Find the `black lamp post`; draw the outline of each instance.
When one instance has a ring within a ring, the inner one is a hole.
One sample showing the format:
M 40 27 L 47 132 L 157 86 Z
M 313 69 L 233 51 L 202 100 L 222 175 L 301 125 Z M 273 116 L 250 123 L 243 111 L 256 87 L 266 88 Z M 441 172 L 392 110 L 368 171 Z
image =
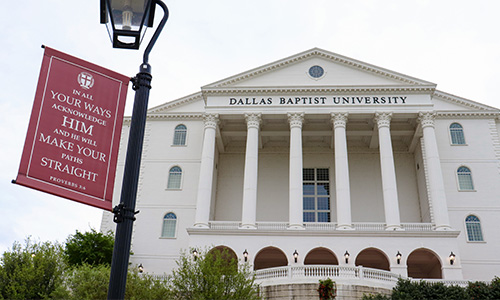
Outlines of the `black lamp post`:
M 402 254 L 398 251 L 396 255 L 397 263 L 398 264 L 400 264 L 402 256 Z
M 350 255 L 348 251 L 346 250 L 345 254 L 344 255 L 345 259 L 345 263 L 348 264 L 349 258 Z
M 151 68 L 148 62 L 149 54 L 168 18 L 168 7 L 160 0 L 101 0 L 101 23 L 106 23 L 114 48 L 138 49 L 146 27 L 152 27 L 155 5 L 157 4 L 164 10 L 164 15 L 145 51 L 139 73 L 132 79 L 133 89 L 136 91 L 130 129 L 120 202 L 113 210 L 114 220 L 117 224 L 108 293 L 108 299 L 124 299 L 133 225 L 134 220 L 137 189 L 140 167 L 149 94 L 151 87 Z

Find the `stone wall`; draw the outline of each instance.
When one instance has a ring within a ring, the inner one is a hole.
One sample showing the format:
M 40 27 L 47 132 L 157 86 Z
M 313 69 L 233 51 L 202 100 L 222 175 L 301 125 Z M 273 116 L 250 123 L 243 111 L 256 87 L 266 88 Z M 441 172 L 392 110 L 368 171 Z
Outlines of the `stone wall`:
M 319 284 L 313 283 L 309 283 L 307 284 L 288 284 L 276 285 L 261 287 L 261 294 L 265 300 L 318 300 L 319 296 L 317 290 Z M 337 284 L 337 296 L 334 300 L 350 300 L 361 299 L 364 294 L 375 294 L 379 293 L 387 295 L 391 293 L 391 290 L 382 288 L 376 288 L 367 286 L 351 285 L 345 285 Z

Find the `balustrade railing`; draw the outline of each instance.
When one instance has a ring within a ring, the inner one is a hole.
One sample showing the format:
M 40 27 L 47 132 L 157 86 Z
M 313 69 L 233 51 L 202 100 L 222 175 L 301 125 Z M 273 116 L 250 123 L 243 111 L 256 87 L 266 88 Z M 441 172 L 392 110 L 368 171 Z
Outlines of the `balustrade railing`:
M 303 266 L 288 266 L 265 269 L 258 270 L 255 272 L 256 276 L 256 280 L 260 280 L 278 278 L 291 278 L 293 279 L 309 277 L 318 278 L 324 278 L 328 277 L 330 278 L 359 279 L 370 279 L 388 282 L 396 282 L 401 277 L 397 274 L 392 273 L 388 271 L 368 268 L 360 267 L 346 267 L 330 265 L 307 265 Z
M 385 223 L 365 222 L 354 222 L 353 225 L 354 229 L 360 231 L 385 231 Z M 336 231 L 336 223 L 322 222 L 311 223 L 304 223 L 305 231 Z M 215 230 L 237 230 L 241 223 L 237 221 L 209 221 L 209 228 Z M 279 231 L 286 230 L 288 226 L 288 222 L 257 222 L 256 224 L 257 230 Z M 434 226 L 430 223 L 401 223 L 402 228 L 406 231 L 411 232 L 417 232 L 432 231 Z
M 315 279 L 330 278 L 334 280 L 344 279 L 353 280 L 371 280 L 394 285 L 395 285 L 399 278 L 408 279 L 412 281 L 419 281 L 423 280 L 429 282 L 440 282 L 446 285 L 452 285 L 467 286 L 469 281 L 463 280 L 426 279 L 417 279 L 409 278 L 388 271 L 362 267 L 363 266 L 352 267 L 348 267 L 333 265 L 306 265 L 304 266 L 287 266 L 264 269 L 255 271 L 255 278 L 258 282 L 263 283 L 268 280 L 277 279 L 282 279 L 286 278 L 295 282 L 300 281 L 300 279 Z

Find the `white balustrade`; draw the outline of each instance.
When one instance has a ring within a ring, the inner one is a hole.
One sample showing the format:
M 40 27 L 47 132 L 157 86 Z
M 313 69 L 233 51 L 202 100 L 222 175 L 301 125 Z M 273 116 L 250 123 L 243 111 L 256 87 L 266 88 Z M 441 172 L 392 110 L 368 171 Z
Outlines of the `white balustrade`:
M 355 230 L 362 231 L 385 231 L 385 223 L 365 222 L 356 222 L 352 224 Z M 304 223 L 305 231 L 336 231 L 336 223 L 323 222 L 309 223 Z M 241 223 L 237 221 L 209 221 L 209 228 L 215 230 L 237 230 Z M 257 222 L 256 225 L 258 230 L 277 231 L 282 231 L 287 230 L 288 222 Z M 401 227 L 406 231 L 411 232 L 416 232 L 433 231 L 433 224 L 429 223 L 401 223 Z
M 385 224 L 383 223 L 365 223 L 355 222 L 354 221 L 353 226 L 356 229 L 354 230 L 365 231 L 385 231 Z
M 424 231 L 432 231 L 433 229 L 433 224 L 429 223 L 403 223 L 401 224 L 405 231 L 410 231 L 414 232 L 419 231 L 417 232 Z
M 209 227 L 210 229 L 219 230 L 234 230 L 238 229 L 239 225 L 239 222 L 235 221 L 209 221 Z
M 422 279 L 407 278 L 398 274 L 383 270 L 378 269 L 366 268 L 361 266 L 353 267 L 347 267 L 335 265 L 304 265 L 302 266 L 288 266 L 264 269 L 255 271 L 256 279 L 260 283 L 266 280 L 270 280 L 282 278 L 296 282 L 301 279 L 308 281 L 308 279 L 317 279 L 330 278 L 334 280 L 344 279 L 355 280 L 370 280 L 382 282 L 395 285 L 399 278 L 408 279 L 412 281 L 419 281 L 423 280 L 432 283 L 437 282 L 441 282 L 446 285 L 453 285 L 466 286 L 469 282 L 465 280 Z
M 288 225 L 288 223 L 286 222 L 257 222 L 257 229 L 266 230 L 286 230 Z
M 304 223 L 305 228 L 306 230 L 317 231 L 331 231 L 336 229 L 336 223 L 320 222 L 316 222 L 318 223 Z

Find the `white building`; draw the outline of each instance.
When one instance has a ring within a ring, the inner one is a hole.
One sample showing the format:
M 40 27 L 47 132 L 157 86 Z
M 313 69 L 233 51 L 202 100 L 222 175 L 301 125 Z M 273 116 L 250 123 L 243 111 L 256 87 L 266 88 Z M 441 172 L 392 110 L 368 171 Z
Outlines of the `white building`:
M 245 251 L 263 286 L 281 283 L 317 282 L 318 277 L 331 277 L 338 283 L 390 288 L 398 276 L 447 280 L 490 280 L 500 273 L 500 231 L 497 223 L 500 218 L 500 110 L 437 90 L 435 84 L 316 48 L 202 87 L 201 91 L 149 110 L 137 201 L 138 216 L 134 226 L 131 263 L 143 265 L 146 272 L 161 274 L 171 272 L 182 249 L 214 247 L 226 247 L 242 260 Z M 119 200 L 129 122 L 125 122 L 115 194 Z M 104 214 L 102 229 L 114 228 L 111 214 Z

